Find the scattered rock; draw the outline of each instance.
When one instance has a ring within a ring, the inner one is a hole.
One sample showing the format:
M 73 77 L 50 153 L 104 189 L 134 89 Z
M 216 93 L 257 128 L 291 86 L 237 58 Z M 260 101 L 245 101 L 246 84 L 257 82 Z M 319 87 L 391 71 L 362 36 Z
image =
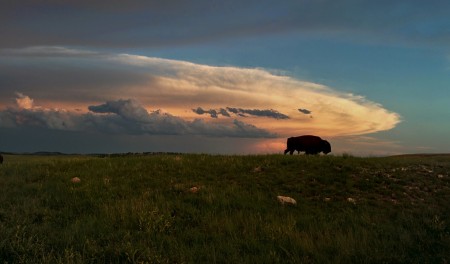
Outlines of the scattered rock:
M 436 176 L 440 179 L 444 178 L 444 175 L 440 174 Z
M 429 168 L 428 168 L 425 166 L 421 166 L 422 172 L 427 173 L 433 173 L 433 170 Z
M 193 187 L 192 187 L 188 190 L 192 193 L 196 193 L 201 189 L 199 187 L 195 186 Z
M 253 172 L 258 173 L 262 171 L 262 170 L 261 166 L 259 166 L 255 168 L 254 167 Z
M 347 201 L 351 203 L 356 204 L 356 200 L 353 198 L 349 197 L 348 199 L 347 197 Z
M 325 197 L 324 200 L 326 202 L 330 202 L 331 200 L 331 198 L 327 197 Z
M 284 205 L 286 203 L 290 204 L 295 205 L 297 204 L 296 200 L 290 197 L 284 196 L 277 196 L 278 201 L 282 204 Z
M 74 183 L 80 183 L 81 181 L 81 179 L 77 177 L 75 177 L 71 179 L 71 182 Z

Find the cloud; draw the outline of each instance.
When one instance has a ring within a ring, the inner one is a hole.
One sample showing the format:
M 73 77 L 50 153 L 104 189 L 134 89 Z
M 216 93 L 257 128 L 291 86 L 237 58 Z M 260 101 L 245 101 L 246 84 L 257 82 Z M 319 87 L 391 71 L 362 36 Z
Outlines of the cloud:
M 224 116 L 227 117 L 231 117 L 227 110 L 223 108 L 220 108 L 218 112 L 219 113 Z
M 258 117 L 265 117 L 277 119 L 289 119 L 288 116 L 271 109 L 267 110 L 267 109 L 263 110 L 259 109 L 246 109 L 229 107 L 217 109 L 212 109 L 206 110 L 200 107 L 191 110 L 195 113 L 201 115 L 205 114 L 209 114 L 213 118 L 218 118 L 219 114 L 226 117 L 231 117 L 230 113 L 234 114 L 241 117 L 247 117 L 247 115 Z
M 28 109 L 34 108 L 33 107 L 33 99 L 20 93 L 16 93 L 17 97 L 16 99 L 16 103 L 19 108 Z
M 196 109 L 192 109 L 193 112 L 200 115 L 207 114 L 208 114 L 213 118 L 218 118 L 218 113 L 217 111 L 213 109 L 205 110 L 203 108 L 199 107 Z M 225 115 L 230 114 L 228 114 L 225 109 Z M 222 114 L 223 116 L 223 112 L 219 112 Z
M 149 115 L 146 109 L 139 103 L 135 100 L 130 99 L 126 100 L 109 101 L 104 104 L 95 106 L 89 106 L 88 108 L 91 112 L 98 113 L 109 113 L 116 114 L 122 117 L 127 120 L 135 121 L 140 122 L 144 122 L 149 119 Z
M 270 109 L 269 110 L 265 109 L 266 110 L 254 109 L 247 109 L 237 108 L 227 107 L 227 110 L 233 113 L 244 116 L 247 114 L 249 115 L 263 117 L 267 117 L 277 119 L 289 119 L 289 116 L 283 114 L 278 112 L 278 111 Z
M 59 46 L 32 46 L 30 47 L 26 47 L 19 49 L 8 49 L 8 48 L 0 50 L 0 55 L 7 56 L 12 56 L 47 57 L 51 56 L 64 57 L 84 57 L 101 56 L 101 53 L 96 52 L 92 51 L 73 49 Z
M 73 109 L 86 109 L 89 124 L 94 125 L 109 118 L 109 124 L 114 124 L 113 130 L 128 131 L 126 125 L 131 126 L 136 133 L 167 133 L 171 130 L 165 128 L 158 132 L 158 126 L 151 124 L 161 124 L 177 133 L 197 133 L 201 127 L 215 124 L 215 129 L 203 129 L 213 134 L 220 134 L 225 131 L 230 135 L 236 135 L 241 123 L 232 122 L 231 118 L 254 126 L 267 132 L 265 136 L 277 135 L 281 137 L 310 133 L 328 136 L 358 135 L 393 129 L 400 121 L 400 116 L 386 109 L 381 105 L 358 95 L 342 93 L 324 85 L 304 81 L 283 75 L 276 75 L 263 69 L 211 66 L 182 61 L 126 54 L 102 53 L 93 51 L 51 47 L 2 50 L 0 57 L 0 107 L 8 107 L 10 95 L 15 93 L 16 87 L 20 87 L 23 93 L 29 95 L 48 109 L 58 108 Z M 303 105 L 303 110 L 314 109 L 315 119 L 308 118 L 298 109 L 297 105 Z M 195 121 L 198 115 L 207 115 L 213 118 L 201 122 Z M 153 112 L 146 109 L 150 106 L 154 109 L 163 109 L 170 114 L 164 115 L 162 111 Z M 31 100 L 23 96 L 22 100 L 34 108 Z M 123 100 L 124 93 L 131 99 Z M 265 134 L 253 129 L 260 136 Z M 234 126 L 234 131 L 226 130 Z M 238 107 L 223 107 L 232 105 Z
M 450 41 L 448 37 L 448 30 L 449 23 L 447 18 L 450 5 L 447 1 L 412 1 L 408 0 L 388 1 L 366 1 L 342 0 L 338 2 L 331 0 L 318 1 L 296 0 L 279 2 L 274 0 L 252 1 L 242 1 L 234 0 L 221 2 L 202 0 L 193 2 L 177 1 L 163 4 L 152 1 L 136 1 L 124 3 L 120 1 L 110 1 L 106 4 L 102 1 L 41 1 L 31 3 L 24 1 L 0 1 L 0 33 L 2 37 L 1 47 L 21 47 L 33 45 L 64 45 L 118 47 L 174 46 L 246 36 L 253 36 L 291 32 L 352 40 L 382 43 L 391 42 L 407 44 L 418 43 L 448 45 Z
M 331 139 L 333 146 L 333 153 L 337 154 L 346 153 L 350 153 L 354 155 L 363 156 L 385 156 L 401 154 L 410 152 L 413 148 L 405 146 L 399 141 L 389 140 L 377 138 L 370 136 L 364 136 L 356 136 L 336 137 Z
M 312 112 L 310 110 L 306 109 L 298 109 L 298 111 L 304 114 L 311 114 Z
M 207 123 L 201 119 L 196 119 L 192 122 L 192 126 L 196 132 L 197 130 L 199 134 L 213 136 L 218 136 L 225 135 L 229 137 L 250 138 L 276 138 L 277 135 L 266 130 L 257 127 L 251 124 L 248 124 L 238 120 L 234 119 L 231 126 L 219 125 L 212 126 Z
M 277 136 L 275 134 L 237 120 L 223 124 L 207 123 L 200 119 L 196 119 L 192 121 L 187 121 L 179 117 L 160 111 L 154 111 L 149 113 L 138 101 L 130 99 L 121 99 L 116 101 L 109 101 L 103 104 L 88 106 L 89 112 L 80 114 L 76 112 L 59 109 L 50 109 L 42 107 L 10 107 L 0 111 L 0 127 L 16 127 L 41 128 L 53 130 L 76 131 L 84 131 L 99 132 L 107 134 L 117 134 L 140 135 L 146 134 L 153 135 L 199 135 L 215 137 L 265 138 L 272 138 Z M 29 101 L 34 101 L 24 94 L 17 93 L 19 100 L 26 98 Z

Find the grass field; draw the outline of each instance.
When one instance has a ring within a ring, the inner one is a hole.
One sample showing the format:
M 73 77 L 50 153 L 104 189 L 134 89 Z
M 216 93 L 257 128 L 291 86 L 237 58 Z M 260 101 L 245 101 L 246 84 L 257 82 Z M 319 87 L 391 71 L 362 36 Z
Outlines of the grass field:
M 28 156 L 6 155 L 4 164 L 0 166 L 0 263 L 301 263 L 450 263 L 450 156 L 406 156 L 379 158 L 359 158 L 348 156 L 301 156 L 266 155 L 244 156 L 200 155 L 189 154 L 177 155 L 132 155 L 119 157 L 69 156 Z M 277 200 L 277 195 L 289 196 L 297 200 L 297 205 L 281 205 Z M 73 177 L 80 177 L 81 183 L 70 182 Z M 199 187 L 197 192 L 190 191 L 190 187 Z

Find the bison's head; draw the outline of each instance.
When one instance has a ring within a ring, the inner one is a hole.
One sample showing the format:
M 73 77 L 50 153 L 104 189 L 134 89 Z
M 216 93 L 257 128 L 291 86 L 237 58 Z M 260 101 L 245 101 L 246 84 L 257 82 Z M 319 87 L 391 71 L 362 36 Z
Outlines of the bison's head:
M 322 140 L 322 152 L 325 154 L 327 154 L 331 152 L 331 146 L 329 142 L 325 140 Z

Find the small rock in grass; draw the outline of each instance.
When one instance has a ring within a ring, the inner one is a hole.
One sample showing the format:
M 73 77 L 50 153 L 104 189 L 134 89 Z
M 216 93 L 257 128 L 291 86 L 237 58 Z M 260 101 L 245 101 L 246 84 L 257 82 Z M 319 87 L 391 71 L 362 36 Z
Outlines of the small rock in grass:
M 284 196 L 277 196 L 278 201 L 282 204 L 284 205 L 286 203 L 290 204 L 295 205 L 297 204 L 296 200 L 290 197 Z
M 327 202 L 331 201 L 331 198 L 327 197 L 323 199 L 325 200 L 323 201 Z
M 192 187 L 188 190 L 192 193 L 196 193 L 201 189 L 199 187 L 193 186 L 195 187 Z
M 444 175 L 440 174 L 436 176 L 440 179 L 441 179 L 445 176 Z
M 77 177 L 75 177 L 71 179 L 71 182 L 74 183 L 80 183 L 81 181 L 81 179 Z
M 347 198 L 347 201 L 351 203 L 356 204 L 356 200 L 353 198 L 349 198 L 351 197 Z
M 259 167 L 254 168 L 253 172 L 257 173 L 262 171 L 262 170 L 261 166 L 257 166 Z

